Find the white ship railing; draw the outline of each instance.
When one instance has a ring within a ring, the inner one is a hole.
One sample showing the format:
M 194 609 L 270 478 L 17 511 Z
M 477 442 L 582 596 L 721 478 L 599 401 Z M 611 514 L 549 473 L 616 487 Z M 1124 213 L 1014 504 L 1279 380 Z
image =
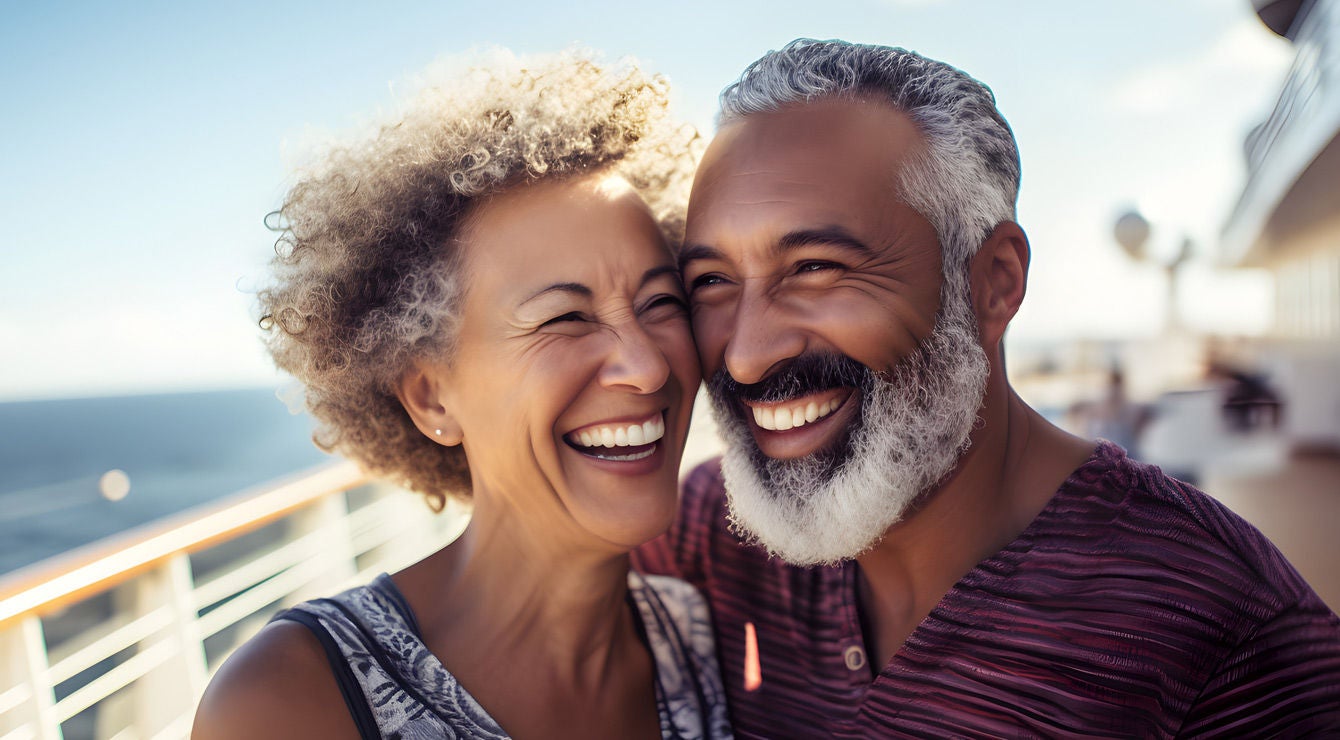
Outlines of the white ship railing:
M 463 507 L 451 505 L 441 515 L 431 512 L 420 497 L 368 479 L 352 463 L 340 462 L 171 518 L 0 577 L 0 740 L 71 738 L 155 739 L 188 737 L 196 703 L 212 673 L 233 648 L 259 629 L 276 610 L 312 597 L 331 594 L 383 572 L 398 570 L 453 540 L 468 518 Z

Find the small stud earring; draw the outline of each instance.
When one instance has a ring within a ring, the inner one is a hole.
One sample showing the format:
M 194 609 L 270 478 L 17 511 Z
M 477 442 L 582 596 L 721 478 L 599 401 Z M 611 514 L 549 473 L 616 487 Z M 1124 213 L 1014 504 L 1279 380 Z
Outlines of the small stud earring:
M 439 427 L 438 429 L 435 429 L 435 434 L 436 436 L 440 436 L 442 435 L 442 431 Z

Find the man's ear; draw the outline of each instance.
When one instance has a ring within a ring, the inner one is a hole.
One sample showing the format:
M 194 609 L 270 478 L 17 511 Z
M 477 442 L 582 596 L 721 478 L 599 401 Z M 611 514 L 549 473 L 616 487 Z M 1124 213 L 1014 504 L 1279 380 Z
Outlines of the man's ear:
M 396 395 L 418 429 L 430 439 L 447 446 L 460 445 L 463 441 L 463 432 L 451 409 L 444 377 L 441 368 L 424 364 L 416 361 L 401 377 L 396 387 Z
M 1016 222 L 1004 221 L 995 227 L 970 262 L 970 281 L 973 305 L 978 322 L 983 346 L 988 348 L 997 345 L 1020 306 L 1025 295 L 1030 252 L 1027 236 Z

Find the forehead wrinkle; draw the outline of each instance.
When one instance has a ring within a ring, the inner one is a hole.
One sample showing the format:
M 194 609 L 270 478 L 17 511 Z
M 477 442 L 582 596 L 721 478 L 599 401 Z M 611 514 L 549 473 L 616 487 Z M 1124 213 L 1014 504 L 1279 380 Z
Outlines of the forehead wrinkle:
M 813 182 L 796 176 L 784 170 L 758 169 L 738 172 L 729 172 L 717 175 L 717 179 L 729 187 L 731 181 L 748 181 L 760 178 L 769 178 L 769 183 L 774 187 L 780 186 L 795 187 L 813 187 Z
M 786 199 L 780 198 L 758 199 L 748 200 L 733 198 L 730 204 L 732 206 L 758 206 L 782 204 L 788 204 L 792 201 Z
M 786 177 L 785 170 L 774 169 L 759 167 L 753 167 L 737 171 L 729 171 L 724 174 L 724 179 L 735 179 L 748 178 L 760 176 L 781 177 Z M 716 163 L 714 166 L 718 168 L 723 167 L 730 167 L 729 158 L 724 163 Z

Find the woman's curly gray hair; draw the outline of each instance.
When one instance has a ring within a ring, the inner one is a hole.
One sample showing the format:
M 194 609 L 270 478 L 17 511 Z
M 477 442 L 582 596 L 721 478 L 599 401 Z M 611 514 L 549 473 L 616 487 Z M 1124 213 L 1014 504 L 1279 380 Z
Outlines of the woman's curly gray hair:
M 454 76 L 447 85 L 424 88 L 392 123 L 382 126 L 372 138 L 334 148 L 291 189 L 276 216 L 281 234 L 272 265 L 275 281 L 259 295 L 268 347 L 277 365 L 306 385 L 306 406 L 319 424 L 313 440 L 324 450 L 342 453 L 370 470 L 426 495 L 436 509 L 450 496 L 468 498 L 471 477 L 461 448 L 437 445 L 418 431 L 395 395 L 395 385 L 415 357 L 443 357 L 450 351 L 463 289 L 456 239 L 475 205 L 504 190 L 544 179 L 609 169 L 625 177 L 646 199 L 672 245 L 681 238 L 684 206 L 700 142 L 691 127 L 675 125 L 667 115 L 667 83 L 627 63 L 605 68 L 587 52 L 571 51 L 543 58 L 517 59 L 505 53 Z

